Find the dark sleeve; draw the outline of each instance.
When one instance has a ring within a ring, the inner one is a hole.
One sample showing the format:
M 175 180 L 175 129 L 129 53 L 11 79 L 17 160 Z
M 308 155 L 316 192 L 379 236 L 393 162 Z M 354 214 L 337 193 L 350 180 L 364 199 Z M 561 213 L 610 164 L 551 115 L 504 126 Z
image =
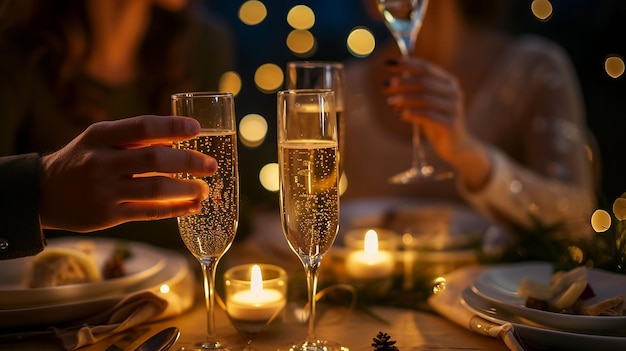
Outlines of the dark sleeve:
M 38 154 L 26 154 L 24 155 L 0 157 L 0 259 L 7 259 L 33 255 L 43 250 L 45 243 L 40 224 L 38 212 L 40 158 Z

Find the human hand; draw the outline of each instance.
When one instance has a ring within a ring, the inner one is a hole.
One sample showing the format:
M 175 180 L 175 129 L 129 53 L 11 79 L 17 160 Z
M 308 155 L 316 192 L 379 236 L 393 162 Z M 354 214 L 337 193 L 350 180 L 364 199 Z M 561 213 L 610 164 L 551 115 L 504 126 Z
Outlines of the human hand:
M 464 178 L 469 188 L 477 188 L 483 185 L 486 181 L 490 172 L 490 163 L 485 146 L 470 133 L 465 124 L 464 95 L 460 85 L 456 77 L 430 62 L 413 58 L 388 62 L 387 69 L 390 75 L 388 86 L 384 90 L 388 103 L 394 110 L 398 111 L 402 120 L 419 124 L 423 134 L 428 140 L 439 157 L 455 168 L 460 177 Z
M 211 176 L 218 167 L 215 159 L 196 151 L 171 148 L 172 141 L 186 140 L 197 136 L 200 130 L 199 122 L 187 117 L 153 116 L 146 115 L 119 120 L 95 123 L 59 151 L 42 157 L 40 219 L 43 228 L 68 230 L 84 232 L 108 228 L 128 221 L 161 219 L 197 213 L 201 207 L 201 201 L 208 195 L 209 187 L 204 181 L 175 179 L 166 175 L 153 174 L 140 177 L 134 175 L 151 172 L 168 173 L 188 173 L 198 176 Z

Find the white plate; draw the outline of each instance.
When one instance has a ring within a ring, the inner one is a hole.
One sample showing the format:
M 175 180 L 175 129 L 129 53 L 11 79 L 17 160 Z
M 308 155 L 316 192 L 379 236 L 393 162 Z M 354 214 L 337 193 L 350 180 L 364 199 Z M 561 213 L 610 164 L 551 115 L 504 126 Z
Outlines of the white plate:
M 532 262 L 532 263 L 515 264 L 492 268 L 486 271 L 474 281 L 473 291 L 482 297 L 519 316 L 534 322 L 550 327 L 566 331 L 591 332 L 605 331 L 615 329 L 626 328 L 626 316 L 591 316 L 566 314 L 544 311 L 525 307 L 525 299 L 516 295 L 518 284 L 522 277 L 528 277 L 538 282 L 549 283 L 553 270 L 552 266 L 547 263 Z M 587 268 L 588 281 L 596 295 L 588 302 L 599 301 L 620 294 L 626 294 L 626 275 L 617 274 L 595 269 Z
M 164 268 L 165 262 L 163 256 L 156 248 L 146 244 L 134 242 L 128 242 L 129 248 L 133 255 L 125 261 L 127 274 L 123 277 L 88 283 L 76 284 L 45 288 L 26 288 L 24 282 L 24 276 L 31 262 L 32 257 L 0 261 L 0 310 L 40 306 L 68 302 L 76 302 L 82 300 L 115 293 L 131 285 L 135 284 L 152 276 Z M 89 237 L 91 238 L 66 238 L 49 240 L 48 247 L 75 247 L 76 242 L 87 240 L 94 243 L 94 250 L 97 256 L 97 263 L 100 268 L 110 256 L 119 240 L 115 239 Z
M 462 293 L 462 303 L 469 310 L 479 316 L 491 322 L 498 324 L 511 323 L 515 331 L 524 343 L 532 344 L 539 349 L 578 351 L 597 350 L 601 349 L 608 350 L 622 350 L 626 349 L 626 337 L 620 336 L 608 336 L 574 333 L 525 325 L 521 320 L 511 313 L 496 306 L 488 300 L 484 299 L 473 292 L 470 288 L 466 288 Z
M 68 324 L 72 325 L 76 322 L 113 307 L 128 294 L 142 290 L 158 291 L 164 283 L 172 287 L 184 280 L 190 272 L 189 266 L 185 257 L 175 252 L 153 248 L 154 252 L 160 255 L 163 261 L 163 269 L 146 279 L 126 286 L 115 295 L 111 294 L 102 297 L 73 302 L 67 302 L 35 307 L 0 310 L 0 328 L 48 327 L 63 324 Z M 189 289 L 189 287 L 177 287 L 181 289 Z

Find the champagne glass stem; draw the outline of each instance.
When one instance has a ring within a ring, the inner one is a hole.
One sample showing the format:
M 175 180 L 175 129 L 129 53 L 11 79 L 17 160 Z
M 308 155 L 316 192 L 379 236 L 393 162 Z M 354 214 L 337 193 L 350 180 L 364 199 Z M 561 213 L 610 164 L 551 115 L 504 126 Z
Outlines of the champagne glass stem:
M 309 259 L 310 262 L 305 262 L 304 265 L 306 275 L 308 291 L 309 320 L 308 321 L 308 333 L 307 338 L 309 342 L 316 342 L 317 338 L 315 332 L 316 308 L 316 299 L 318 280 L 318 271 L 320 260 L 318 259 Z
M 219 341 L 217 341 L 217 336 L 215 330 L 215 316 L 214 312 L 215 304 L 215 269 L 220 258 L 210 257 L 200 259 L 203 273 L 205 299 L 207 315 L 207 340 L 205 344 L 201 345 L 203 349 L 219 349 L 222 347 Z

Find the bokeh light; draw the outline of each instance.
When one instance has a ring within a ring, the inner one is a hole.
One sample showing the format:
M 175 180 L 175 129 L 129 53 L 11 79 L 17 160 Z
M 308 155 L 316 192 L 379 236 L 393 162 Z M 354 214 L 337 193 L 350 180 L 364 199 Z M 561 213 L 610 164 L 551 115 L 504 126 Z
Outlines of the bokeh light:
M 313 27 L 315 23 L 315 15 L 312 9 L 307 6 L 303 5 L 297 5 L 290 9 L 287 15 L 287 21 L 290 26 L 295 29 L 300 30 L 307 30 Z
M 548 21 L 551 17 L 553 13 L 553 6 L 549 0 L 534 0 L 531 4 L 531 9 L 534 16 L 538 19 L 542 21 Z
M 275 64 L 271 63 L 267 63 L 260 66 L 256 71 L 254 76 L 254 80 L 257 88 L 263 92 L 268 93 L 273 93 L 277 91 L 283 84 L 284 76 L 283 72 L 280 67 Z
M 262 22 L 266 18 L 267 14 L 267 10 L 265 6 L 261 1 L 254 0 L 250 0 L 243 3 L 239 9 L 238 16 L 240 20 L 244 23 L 248 25 L 256 25 Z
M 242 144 L 248 147 L 257 147 L 263 143 L 267 134 L 268 128 L 268 124 L 265 118 L 260 115 L 256 114 L 248 114 L 242 118 L 239 124 L 239 130 L 240 140 Z
M 375 47 L 375 38 L 371 31 L 367 28 L 363 27 L 357 27 L 350 32 L 347 39 L 347 48 L 350 53 L 354 56 L 359 57 L 365 57 L 370 55 L 374 51 Z
M 622 58 L 616 55 L 610 55 L 605 61 L 605 70 L 608 75 L 613 78 L 619 78 L 624 74 L 625 70 L 625 64 Z
M 339 194 L 340 196 L 344 194 L 348 187 L 348 179 L 345 173 L 342 173 L 339 183 Z
M 279 189 L 279 167 L 277 163 L 269 163 L 262 167 L 259 173 L 259 179 L 263 187 L 267 190 L 273 192 L 277 192 Z
M 223 74 L 220 78 L 219 83 L 219 92 L 231 92 L 234 96 L 238 95 L 240 91 L 242 86 L 242 82 L 239 74 L 233 71 L 228 71 Z
M 316 41 L 312 33 L 307 30 L 294 30 L 289 33 L 286 42 L 288 47 L 294 55 L 301 57 L 308 57 L 312 55 L 315 51 L 316 45 Z

